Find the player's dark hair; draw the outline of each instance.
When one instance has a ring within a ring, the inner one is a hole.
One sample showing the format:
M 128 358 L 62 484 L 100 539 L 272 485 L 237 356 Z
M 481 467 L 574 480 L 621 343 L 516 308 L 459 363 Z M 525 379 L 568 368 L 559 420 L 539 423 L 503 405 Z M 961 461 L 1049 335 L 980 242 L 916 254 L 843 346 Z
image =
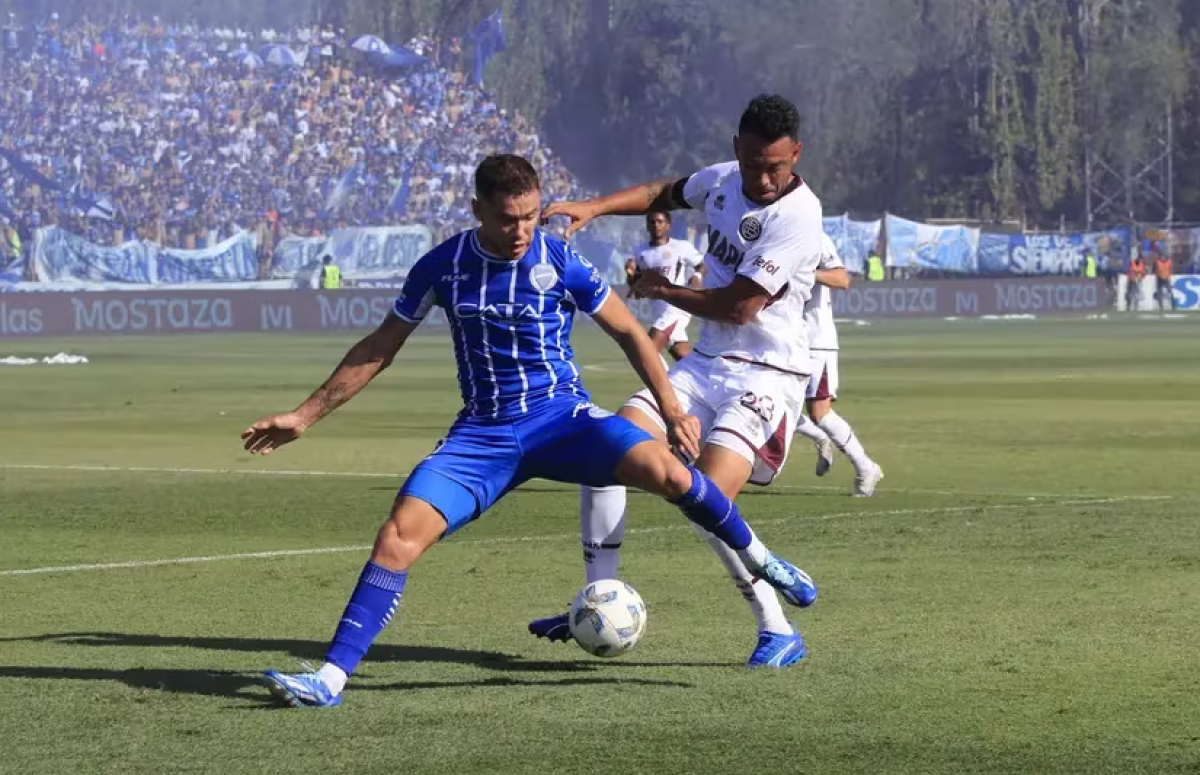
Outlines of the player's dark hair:
M 498 154 L 489 156 L 478 165 L 475 175 L 475 190 L 476 198 L 482 200 L 497 196 L 504 197 L 520 196 L 529 192 L 540 190 L 540 184 L 537 172 L 527 159 L 513 154 Z
M 668 224 L 672 224 L 672 215 L 670 211 L 662 210 L 655 210 L 646 214 L 646 222 L 649 223 L 654 216 L 661 215 L 665 218 Z
M 770 143 L 786 137 L 799 141 L 800 114 L 794 103 L 779 94 L 760 94 L 752 99 L 740 118 L 738 129 L 738 135 L 752 135 Z

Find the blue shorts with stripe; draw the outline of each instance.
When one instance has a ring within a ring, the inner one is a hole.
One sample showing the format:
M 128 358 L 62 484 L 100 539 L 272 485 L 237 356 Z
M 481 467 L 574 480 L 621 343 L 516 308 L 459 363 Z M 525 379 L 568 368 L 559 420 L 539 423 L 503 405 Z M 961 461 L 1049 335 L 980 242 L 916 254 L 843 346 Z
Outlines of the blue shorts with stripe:
M 509 491 L 534 478 L 595 487 L 613 486 L 616 466 L 629 450 L 643 442 L 652 440 L 652 436 L 625 419 L 572 396 L 545 401 L 528 414 L 509 422 L 498 423 L 466 418 L 455 423 L 438 447 L 416 467 L 399 492 L 428 502 L 444 516 L 448 524 L 447 536 L 481 515 Z

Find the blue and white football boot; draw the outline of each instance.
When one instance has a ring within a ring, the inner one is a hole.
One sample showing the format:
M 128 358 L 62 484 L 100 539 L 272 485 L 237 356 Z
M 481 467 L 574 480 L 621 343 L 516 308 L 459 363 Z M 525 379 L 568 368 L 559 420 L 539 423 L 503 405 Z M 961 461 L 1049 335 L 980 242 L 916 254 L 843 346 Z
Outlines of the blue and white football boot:
M 749 668 L 784 668 L 795 664 L 806 656 L 806 647 L 803 637 L 797 630 L 793 634 L 787 635 L 765 632 L 760 633 L 756 647 L 747 663 Z
M 818 590 L 810 576 L 784 559 L 768 554 L 767 559 L 756 573 L 752 568 L 751 572 L 775 588 L 788 603 L 800 607 L 808 607 L 817 600 Z
M 296 674 L 285 674 L 273 670 L 264 672 L 262 680 L 273 696 L 289 706 L 297 708 L 308 707 L 332 707 L 340 705 L 342 701 L 341 694 L 334 695 L 320 676 L 307 665 L 310 671 Z

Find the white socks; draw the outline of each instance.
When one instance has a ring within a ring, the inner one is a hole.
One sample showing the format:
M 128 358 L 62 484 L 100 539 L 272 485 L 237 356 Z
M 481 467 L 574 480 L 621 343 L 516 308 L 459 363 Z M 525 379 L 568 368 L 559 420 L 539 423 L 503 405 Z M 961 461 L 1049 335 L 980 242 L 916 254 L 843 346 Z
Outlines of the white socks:
M 597 580 L 617 578 L 620 549 L 623 539 L 628 490 L 622 486 L 601 488 L 582 487 L 580 499 L 580 518 L 581 540 L 584 552 L 586 579 L 589 584 Z
M 793 634 L 793 629 L 787 620 L 774 589 L 764 582 L 757 582 L 747 568 L 747 561 L 761 567 L 768 553 L 759 539 L 755 536 L 747 549 L 736 552 L 728 547 L 718 538 L 698 526 L 694 526 L 696 530 L 721 560 L 745 600 L 749 603 L 758 625 L 759 631 L 780 634 Z M 744 563 L 741 556 L 747 557 Z
M 849 424 L 831 409 L 819 422 L 820 429 L 824 431 L 838 448 L 842 452 L 846 455 L 858 472 L 862 472 L 871 468 L 873 462 L 867 455 L 863 446 L 858 440 Z
M 332 664 L 327 662 L 316 673 L 335 696 L 341 694 L 348 680 L 348 675 L 340 668 Z
M 816 443 L 821 442 L 830 437 L 827 433 L 807 415 L 801 413 L 795 433 L 805 437 Z
M 603 488 L 581 487 L 581 540 L 583 544 L 587 584 L 602 579 L 617 578 L 620 548 L 623 540 L 627 494 L 626 487 L 616 486 Z M 744 598 L 750 605 L 761 633 L 791 634 L 793 630 L 787 620 L 774 589 L 768 583 L 756 581 L 746 566 L 761 567 L 768 555 L 767 549 L 755 535 L 747 548 L 736 552 L 727 547 L 721 540 L 698 526 L 693 525 L 721 560 Z

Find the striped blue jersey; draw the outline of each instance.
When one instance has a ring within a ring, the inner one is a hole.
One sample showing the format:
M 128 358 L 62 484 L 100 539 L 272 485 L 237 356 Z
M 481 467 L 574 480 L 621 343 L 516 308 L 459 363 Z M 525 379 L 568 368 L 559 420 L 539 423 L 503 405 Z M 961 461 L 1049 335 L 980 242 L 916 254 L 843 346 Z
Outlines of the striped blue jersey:
M 569 339 L 576 310 L 595 315 L 607 299 L 611 289 L 595 267 L 560 239 L 539 229 L 524 257 L 514 261 L 490 255 L 481 248 L 474 230 L 456 235 L 427 253 L 413 266 L 392 311 L 404 321 L 419 323 L 434 305 L 444 309 L 451 328 L 458 367 L 458 379 L 464 403 L 462 417 L 507 421 L 537 410 L 539 403 L 567 395 L 588 401 Z

